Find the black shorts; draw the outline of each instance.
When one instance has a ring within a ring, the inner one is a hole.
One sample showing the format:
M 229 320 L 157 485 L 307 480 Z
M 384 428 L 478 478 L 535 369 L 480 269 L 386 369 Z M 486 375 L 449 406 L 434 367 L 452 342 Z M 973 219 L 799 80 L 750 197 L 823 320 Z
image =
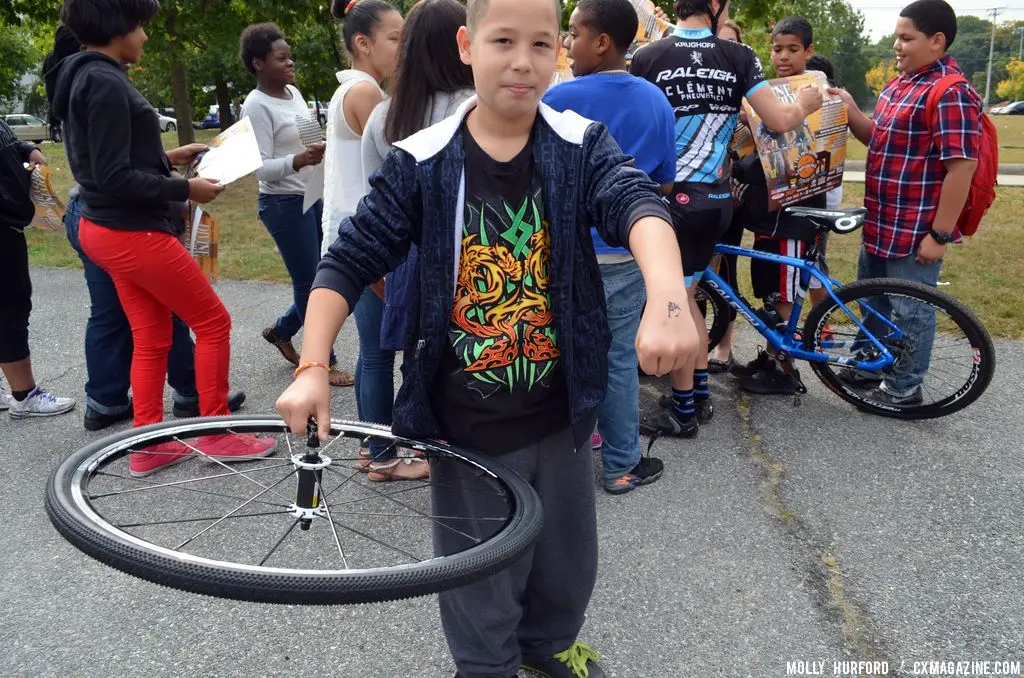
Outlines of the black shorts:
M 714 247 L 718 243 L 730 224 L 733 207 L 732 195 L 728 181 L 717 184 L 693 183 L 676 183 L 669 198 L 674 224 L 682 252 L 683 266 L 687 286 L 699 280 L 711 262 Z

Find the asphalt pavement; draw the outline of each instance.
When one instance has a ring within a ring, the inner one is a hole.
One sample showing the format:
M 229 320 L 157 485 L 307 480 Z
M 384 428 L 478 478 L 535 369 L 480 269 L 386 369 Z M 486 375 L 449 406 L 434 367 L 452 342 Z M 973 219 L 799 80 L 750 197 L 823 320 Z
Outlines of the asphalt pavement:
M 810 390 L 798 407 L 787 397 L 746 398 L 727 377 L 713 379 L 716 416 L 695 441 L 659 440 L 652 452 L 667 462 L 663 479 L 618 498 L 599 491 L 600 571 L 582 638 L 599 651 L 607 675 L 622 678 L 700 677 L 775 678 L 821 667 L 821 675 L 838 675 L 832 662 L 885 661 L 890 676 L 912 676 L 918 661 L 1009 662 L 1024 663 L 1024 460 L 1022 444 L 1024 345 L 999 341 L 997 374 L 985 397 L 965 411 L 941 420 L 907 423 L 858 413 L 804 374 Z M 83 431 L 81 402 L 73 414 L 49 420 L 0 420 L 0 676 L 189 676 L 450 677 L 453 672 L 433 598 L 353 607 L 303 607 L 234 602 L 172 590 L 122 574 L 80 553 L 55 532 L 42 509 L 45 479 L 62 458 L 100 435 Z M 31 343 L 38 381 L 59 394 L 81 397 L 86 378 L 82 341 L 89 303 L 80 271 L 35 270 Z M 289 303 L 289 289 L 279 285 L 226 281 L 216 287 L 233 315 L 232 385 L 247 390 L 246 413 L 268 413 L 290 377 L 290 368 L 258 334 Z M 357 343 L 354 327 L 345 327 L 336 347 L 344 367 L 353 368 Z M 334 416 L 355 417 L 352 389 L 335 389 Z M 650 380 L 644 383 L 644 408 L 650 411 L 663 384 Z M 741 334 L 739 358 L 750 359 L 756 342 L 749 330 Z

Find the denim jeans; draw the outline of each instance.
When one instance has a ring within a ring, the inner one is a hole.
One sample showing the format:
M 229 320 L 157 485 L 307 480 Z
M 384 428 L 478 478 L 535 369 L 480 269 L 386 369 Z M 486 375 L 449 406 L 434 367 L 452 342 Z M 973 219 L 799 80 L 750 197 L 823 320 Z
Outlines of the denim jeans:
M 303 195 L 275 195 L 258 193 L 258 216 L 274 240 L 291 279 L 293 290 L 293 302 L 277 320 L 273 328 L 280 339 L 291 340 L 303 326 L 308 299 L 320 258 L 321 246 L 321 224 L 323 208 L 323 202 L 318 200 L 308 212 L 302 213 Z M 337 361 L 333 352 L 330 361 L 332 365 Z
M 81 259 L 90 300 L 90 316 L 87 322 L 85 336 L 85 351 L 87 374 L 85 389 L 87 406 L 102 414 L 115 415 L 125 412 L 129 406 L 130 373 L 133 353 L 133 340 L 130 326 L 110 276 L 86 255 L 79 242 L 79 200 L 75 198 L 69 201 L 64 220 L 68 240 Z M 195 403 L 198 399 L 195 380 L 194 346 L 188 326 L 178 316 L 173 316 L 171 349 L 168 358 L 168 378 L 174 401 L 180 404 Z
M 908 299 L 891 299 L 877 296 L 871 303 L 873 309 L 886 317 L 904 333 L 915 339 L 916 348 L 911 365 L 886 379 L 886 389 L 897 394 L 909 394 L 923 383 L 930 361 L 936 326 L 935 309 L 930 305 Z M 858 262 L 858 280 L 873 278 L 893 278 L 920 283 L 935 288 L 943 265 L 941 260 L 931 264 L 918 264 L 914 255 L 897 259 L 887 259 L 870 254 L 862 247 Z M 869 317 L 865 326 L 880 339 L 892 330 L 880 322 Z
M 638 361 L 635 348 L 635 342 L 646 297 L 644 283 L 639 269 L 633 260 L 621 263 L 600 265 L 600 270 L 606 298 L 608 321 L 613 336 L 608 356 L 608 382 L 605 397 L 598 411 L 598 430 L 603 439 L 602 456 L 605 481 L 611 481 L 628 473 L 638 464 L 641 456 L 639 433 L 639 388 Z
M 394 396 L 394 371 L 395 351 L 381 349 L 381 332 L 384 304 L 370 288 L 365 288 L 354 310 L 359 340 L 359 355 L 355 366 L 354 384 L 359 420 L 391 426 L 392 421 Z M 388 451 L 383 445 L 370 444 L 371 453 L 376 460 L 395 457 L 395 450 Z

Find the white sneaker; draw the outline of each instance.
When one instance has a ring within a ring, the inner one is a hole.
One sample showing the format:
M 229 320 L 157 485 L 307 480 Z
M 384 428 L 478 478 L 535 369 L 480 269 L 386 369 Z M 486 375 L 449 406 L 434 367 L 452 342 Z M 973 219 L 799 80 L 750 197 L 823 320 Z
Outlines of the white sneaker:
M 55 396 L 37 385 L 24 400 L 19 402 L 12 397 L 8 398 L 9 413 L 11 418 L 16 419 L 34 417 L 42 417 L 59 415 L 69 412 L 75 407 L 76 403 L 75 399 Z
M 4 411 L 9 409 L 12 398 L 8 391 L 4 389 L 0 389 L 0 412 Z

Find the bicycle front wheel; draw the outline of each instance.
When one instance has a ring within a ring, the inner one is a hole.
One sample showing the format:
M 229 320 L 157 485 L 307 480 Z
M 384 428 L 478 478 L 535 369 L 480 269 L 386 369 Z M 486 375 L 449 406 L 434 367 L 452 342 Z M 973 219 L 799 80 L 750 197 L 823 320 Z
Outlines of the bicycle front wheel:
M 46 511 L 58 531 L 79 549 L 110 566 L 158 584 L 217 597 L 249 601 L 292 604 L 338 604 L 380 602 L 430 594 L 467 584 L 504 568 L 523 553 L 540 534 L 543 513 L 537 493 L 525 480 L 491 458 L 433 441 L 402 438 L 372 424 L 332 421 L 332 438 L 317 450 L 319 462 L 310 465 L 305 443 L 294 444 L 283 420 L 270 416 L 232 416 L 168 422 L 115 434 L 73 453 L 52 474 L 46 490 Z M 419 463 L 413 456 L 429 459 L 433 471 L 444 465 L 443 479 L 382 483 L 369 480 L 361 450 L 370 445 L 399 451 L 398 463 Z M 224 434 L 253 434 L 277 441 L 271 456 L 230 464 L 203 452 L 204 440 Z M 143 478 L 129 460 L 130 456 L 159 443 L 188 453 Z M 461 516 L 438 510 L 436 492 L 478 492 L 495 514 L 471 511 Z M 465 546 L 453 554 L 433 555 L 433 531 L 446 530 Z M 315 483 L 306 487 L 313 500 L 302 502 L 301 471 L 315 468 Z
M 837 290 L 838 304 L 830 297 L 817 304 L 808 315 L 803 330 L 804 349 L 830 355 L 830 362 L 811 362 L 811 368 L 829 389 L 861 410 L 902 419 L 924 419 L 945 416 L 967 407 L 979 398 L 990 384 L 995 368 L 995 352 L 991 338 L 979 320 L 960 302 L 928 286 L 903 280 L 881 278 L 858 281 Z M 855 322 L 854 317 L 896 358 L 890 366 L 874 372 L 845 365 L 838 361 L 869 361 L 881 354 Z

